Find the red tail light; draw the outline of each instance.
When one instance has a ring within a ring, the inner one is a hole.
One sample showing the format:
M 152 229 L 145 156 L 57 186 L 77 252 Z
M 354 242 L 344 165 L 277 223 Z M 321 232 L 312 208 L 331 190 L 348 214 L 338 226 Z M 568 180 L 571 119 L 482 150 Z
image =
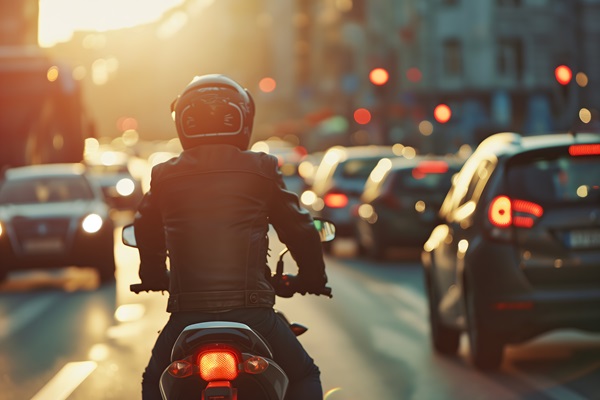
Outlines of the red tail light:
M 418 166 L 413 169 L 412 174 L 415 179 L 422 179 L 428 174 L 442 174 L 447 172 L 449 168 L 448 163 L 444 161 L 438 160 L 430 160 L 428 161 L 424 161 L 418 164 Z
M 577 156 L 596 155 L 600 155 L 600 144 L 579 144 L 577 145 L 571 145 L 569 148 L 569 154 L 572 156 Z
M 236 378 L 238 374 L 238 357 L 234 351 L 226 349 L 211 349 L 206 351 L 201 352 L 198 357 L 198 363 L 200 371 L 200 375 L 202 379 L 208 382 L 222 380 L 232 380 Z
M 331 208 L 341 208 L 345 207 L 348 203 L 348 197 L 344 193 L 334 192 L 330 192 L 325 195 L 324 200 L 325 205 Z
M 517 199 L 511 199 L 507 196 L 497 196 L 491 203 L 488 212 L 489 221 L 495 226 L 499 228 L 506 228 L 512 226 L 526 228 L 531 228 L 537 219 L 543 215 L 543 208 L 538 204 L 528 201 Z

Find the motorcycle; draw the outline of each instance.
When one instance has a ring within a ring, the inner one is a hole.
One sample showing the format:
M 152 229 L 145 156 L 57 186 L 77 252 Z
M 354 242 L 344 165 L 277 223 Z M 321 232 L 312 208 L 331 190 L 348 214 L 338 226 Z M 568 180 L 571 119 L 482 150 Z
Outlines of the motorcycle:
M 256 332 L 245 324 L 225 321 L 212 321 L 188 325 L 180 334 L 172 349 L 171 356 L 171 363 L 162 373 L 160 381 L 160 392 L 164 400 L 172 400 L 182 395 L 203 400 L 236 400 L 247 399 L 284 400 L 289 381 L 283 369 L 275 362 L 268 343 Z M 305 293 L 298 291 L 294 284 L 294 276 L 284 273 L 284 255 L 289 251 L 285 247 L 279 254 L 275 273 L 271 275 L 271 282 L 277 295 L 290 298 L 294 293 Z M 335 238 L 335 226 L 332 222 L 315 218 L 314 223 L 322 242 L 329 242 Z M 134 227 L 130 224 L 123 227 L 122 240 L 126 246 L 136 247 Z M 276 310 L 277 315 L 282 318 L 297 337 L 309 329 L 300 324 L 290 322 L 282 312 Z M 142 283 L 130 284 L 130 290 L 135 293 L 165 290 L 146 286 Z M 320 291 L 312 294 L 332 297 L 331 288 L 326 286 Z

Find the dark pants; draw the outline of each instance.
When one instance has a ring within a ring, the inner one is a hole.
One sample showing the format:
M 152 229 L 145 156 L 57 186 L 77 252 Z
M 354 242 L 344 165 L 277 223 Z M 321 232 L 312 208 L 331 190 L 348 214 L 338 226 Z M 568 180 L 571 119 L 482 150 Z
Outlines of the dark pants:
M 161 374 L 170 363 L 171 350 L 181 331 L 189 324 L 219 320 L 244 323 L 261 334 L 271 347 L 274 360 L 285 372 L 289 380 L 289 384 L 285 400 L 322 400 L 323 394 L 320 379 L 320 371 L 288 326 L 279 318 L 271 308 L 248 308 L 216 313 L 190 312 L 180 312 L 171 314 L 170 319 L 160 333 L 153 349 L 149 363 L 143 375 L 142 386 L 142 396 L 144 400 L 160 400 L 159 382 Z

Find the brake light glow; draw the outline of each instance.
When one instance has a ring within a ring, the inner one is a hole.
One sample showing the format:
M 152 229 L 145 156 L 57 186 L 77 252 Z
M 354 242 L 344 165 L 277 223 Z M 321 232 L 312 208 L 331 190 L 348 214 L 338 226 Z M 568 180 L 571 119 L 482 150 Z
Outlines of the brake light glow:
M 495 226 L 501 228 L 509 227 L 512 223 L 511 203 L 510 199 L 506 196 L 497 196 L 492 202 L 489 209 L 488 216 L 491 223 Z
M 531 228 L 534 224 L 536 219 L 543 215 L 543 207 L 535 203 L 519 199 L 511 199 L 507 196 L 502 195 L 497 197 L 491 202 L 488 213 L 488 218 L 493 225 L 499 228 L 506 228 L 510 226 L 525 228 Z
M 533 309 L 533 302 L 529 301 L 524 301 L 522 302 L 502 302 L 494 303 L 493 305 L 493 309 L 500 311 L 509 310 L 528 310 Z
M 600 155 L 600 144 L 579 144 L 577 145 L 573 145 L 569 146 L 569 154 L 572 156 L 579 156 L 596 155 Z
M 430 160 L 428 161 L 424 161 L 420 163 L 413 169 L 412 174 L 415 179 L 422 179 L 428 174 L 442 174 L 447 172 L 449 168 L 447 162 L 440 160 Z
M 238 374 L 238 367 L 237 356 L 233 351 L 224 349 L 212 349 L 201 353 L 198 358 L 198 363 L 200 370 L 200 375 L 203 380 L 210 382 L 220 380 L 232 380 L 236 378 Z
M 341 208 L 345 207 L 348 203 L 348 198 L 345 194 L 341 193 L 332 192 L 327 194 L 326 194 L 324 198 L 325 205 L 331 208 Z

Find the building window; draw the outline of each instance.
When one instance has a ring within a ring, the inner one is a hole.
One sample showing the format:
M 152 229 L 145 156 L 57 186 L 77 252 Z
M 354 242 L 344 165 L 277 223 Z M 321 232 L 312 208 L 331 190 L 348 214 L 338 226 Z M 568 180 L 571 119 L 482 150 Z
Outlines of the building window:
M 522 79 L 524 67 L 524 56 L 522 40 L 517 38 L 500 38 L 498 44 L 498 49 L 497 66 L 499 75 L 505 77 L 511 77 L 518 80 Z
M 463 71 L 462 51 L 462 47 L 460 41 L 456 39 L 449 39 L 444 42 L 443 47 L 443 53 L 444 71 L 447 76 L 457 77 L 462 75 Z

